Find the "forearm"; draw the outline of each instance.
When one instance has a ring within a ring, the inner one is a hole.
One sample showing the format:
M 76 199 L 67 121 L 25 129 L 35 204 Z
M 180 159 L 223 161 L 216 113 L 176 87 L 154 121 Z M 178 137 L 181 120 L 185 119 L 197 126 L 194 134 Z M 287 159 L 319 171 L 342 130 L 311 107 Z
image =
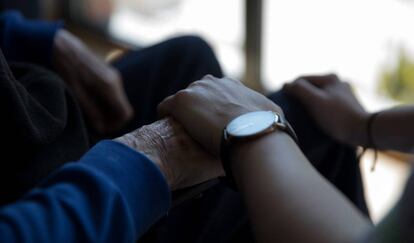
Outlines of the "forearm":
M 289 136 L 283 133 L 274 133 L 243 145 L 236 149 L 233 159 L 233 169 L 238 187 L 243 194 L 251 217 L 256 237 L 259 242 L 351 242 L 357 239 L 370 228 L 370 224 L 355 207 L 317 172 L 306 159 L 294 142 Z
M 158 219 L 164 215 L 168 209 L 169 203 L 169 189 L 162 174 L 152 162 L 142 155 L 123 145 L 113 142 L 105 141 L 98 144 L 77 163 L 70 163 L 59 169 L 34 190 L 17 202 L 6 207 L 0 209 L 0 242 L 134 242 Z
M 53 44 L 55 33 L 63 27 L 63 22 L 50 22 L 38 20 L 31 20 L 25 19 L 18 11 L 11 10 L 3 12 L 0 16 L 0 47 L 3 51 L 8 61 L 29 62 L 39 64 L 50 67 L 53 50 Z
M 372 123 L 372 138 L 373 142 L 378 149 L 391 150 L 396 150 L 404 152 L 412 152 L 413 146 L 412 138 L 414 137 L 414 129 L 411 127 L 414 123 L 414 106 L 401 106 L 380 112 Z

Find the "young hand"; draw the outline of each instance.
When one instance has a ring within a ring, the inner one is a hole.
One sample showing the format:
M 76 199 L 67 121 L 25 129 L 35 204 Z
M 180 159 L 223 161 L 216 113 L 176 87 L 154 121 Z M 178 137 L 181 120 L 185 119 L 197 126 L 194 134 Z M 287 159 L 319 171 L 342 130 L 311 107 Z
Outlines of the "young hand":
M 342 142 L 355 146 L 368 144 L 367 139 L 366 124 L 370 114 L 362 107 L 353 93 L 349 84 L 341 81 L 335 74 L 322 76 L 304 76 L 291 83 L 284 86 L 285 91 L 300 100 L 312 117 L 322 130 L 330 136 Z
M 233 119 L 238 116 L 249 112 L 267 110 L 282 113 L 281 109 L 275 104 L 264 96 L 244 86 L 241 82 L 228 78 L 219 79 L 209 75 L 201 80 L 193 83 L 186 89 L 178 92 L 174 95 L 167 98 L 159 105 L 159 112 L 161 116 L 172 116 L 184 127 L 191 137 L 192 137 L 211 153 L 215 155 L 219 155 L 219 148 L 222 132 L 226 125 Z

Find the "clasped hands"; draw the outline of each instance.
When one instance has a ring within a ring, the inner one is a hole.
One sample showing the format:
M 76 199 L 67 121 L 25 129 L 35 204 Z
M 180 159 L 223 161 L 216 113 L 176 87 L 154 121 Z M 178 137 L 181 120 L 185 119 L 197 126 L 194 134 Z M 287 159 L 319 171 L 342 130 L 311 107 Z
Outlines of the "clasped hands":
M 161 120 L 118 138 L 116 140 L 125 144 L 148 156 L 161 169 L 172 189 L 187 187 L 223 174 L 218 157 L 221 134 L 224 128 L 233 118 L 248 112 L 263 110 L 269 110 L 282 113 L 281 108 L 264 96 L 246 87 L 239 81 L 227 78 L 219 79 L 208 75 L 202 79 L 193 83 L 187 88 L 165 99 L 159 106 L 159 113 Z M 53 62 L 56 70 L 72 90 L 89 122 L 99 134 L 109 134 L 125 126 L 133 117 L 133 109 L 126 96 L 121 77 L 117 70 L 100 60 L 77 37 L 62 29 L 55 36 Z M 284 86 L 284 92 L 297 98 L 315 121 L 326 134 L 341 142 L 352 145 L 367 145 L 365 127 L 369 115 L 359 103 L 353 94 L 349 84 L 341 81 L 336 75 L 326 75 L 324 76 L 304 76 Z
M 166 98 L 158 107 L 159 114 L 162 119 L 152 124 L 140 128 L 130 133 L 116 139 L 116 141 L 123 143 L 146 155 L 160 168 L 172 190 L 183 188 L 217 177 L 224 174 L 219 158 L 219 146 L 222 130 L 229 121 L 237 116 L 251 111 L 270 110 L 281 112 L 279 107 L 262 95 L 249 89 L 238 81 L 227 78 L 219 79 L 208 75 L 201 80 L 193 83 L 186 89 Z
M 209 75 L 193 83 L 187 88 L 167 98 L 159 104 L 158 110 L 161 120 L 118 138 L 116 140 L 133 148 L 149 157 L 161 170 L 168 182 L 172 190 L 183 188 L 223 175 L 223 171 L 219 159 L 219 150 L 221 134 L 225 126 L 233 119 L 242 114 L 254 111 L 267 110 L 283 113 L 280 107 L 264 96 L 246 87 L 239 81 L 228 78 L 219 79 Z M 369 115 L 358 102 L 348 84 L 339 80 L 336 75 L 327 75 L 325 76 L 312 76 L 302 77 L 284 87 L 284 91 L 300 100 L 306 109 L 322 129 L 329 135 L 336 139 L 349 144 L 363 143 L 364 137 L 363 127 Z M 348 136 L 346 131 L 353 131 L 354 136 Z M 330 115 L 333 111 L 337 114 L 334 118 Z

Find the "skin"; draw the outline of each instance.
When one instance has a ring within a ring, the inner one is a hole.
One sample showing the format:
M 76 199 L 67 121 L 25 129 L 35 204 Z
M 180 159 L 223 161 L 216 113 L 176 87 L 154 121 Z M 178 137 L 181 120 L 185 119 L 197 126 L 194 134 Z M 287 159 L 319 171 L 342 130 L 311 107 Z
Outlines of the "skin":
M 170 115 L 183 125 L 187 132 L 207 150 L 217 157 L 219 156 L 220 141 L 223 129 L 233 118 L 251 111 L 269 110 L 282 113 L 282 109 L 268 99 L 263 99 L 264 96 L 246 87 L 239 81 L 227 78 L 221 79 L 217 79 L 210 75 L 206 75 L 202 80 L 192 83 L 187 89 L 180 91 L 174 95 L 166 98 L 157 108 L 161 117 Z
M 91 52 L 82 41 L 67 31 L 63 29 L 57 32 L 54 39 L 53 64 L 57 71 L 71 89 L 86 116 L 87 121 L 96 132 L 102 135 L 107 135 L 120 129 L 133 117 L 133 110 L 128 100 L 124 90 L 121 77 L 117 70 L 102 61 Z
M 142 153 L 145 155 L 158 166 L 172 190 L 180 189 L 200 183 L 223 175 L 223 172 L 220 161 L 204 150 L 191 138 L 187 134 L 183 128 L 174 119 L 166 118 L 145 126 L 114 140 L 122 143 Z
M 397 242 L 412 242 L 414 238 L 411 227 L 414 214 L 412 203 L 414 199 L 414 173 L 410 178 L 400 200 L 386 218 L 375 227 L 338 191 L 314 169 L 291 138 L 282 131 L 275 132 L 239 145 L 233 150 L 231 166 L 239 189 L 243 196 L 250 214 L 257 242 L 382 242 L 386 243 Z M 222 79 L 207 76 L 184 90 L 168 98 L 159 105 L 160 115 L 171 115 L 180 122 L 186 131 L 210 153 L 218 155 L 220 134 L 229 121 L 244 113 L 261 110 L 281 111 L 279 107 L 263 96 L 243 86 L 240 82 L 226 78 Z M 360 104 L 353 94 L 349 84 L 343 82 L 335 75 L 301 77 L 290 85 L 285 86 L 285 91 L 298 98 L 323 130 L 332 137 L 347 144 L 368 146 L 367 120 L 371 116 Z M 409 138 L 414 135 L 410 125 L 414 123 L 413 106 L 405 106 L 382 111 L 372 124 L 372 133 L 375 144 L 381 149 L 390 149 L 407 152 L 412 151 L 412 143 Z
M 349 84 L 341 81 L 336 75 L 331 74 L 323 76 L 305 76 L 298 79 L 292 83 L 285 85 L 284 90 L 299 99 L 316 122 L 327 134 L 342 142 L 355 146 L 368 146 L 368 139 L 367 124 L 370 114 L 362 106 L 355 97 Z M 372 137 L 378 149 L 382 149 L 395 150 L 405 152 L 412 152 L 413 148 L 413 144 L 410 138 L 414 137 L 414 130 L 412 126 L 414 119 L 414 106 L 410 105 L 397 107 L 381 111 L 372 124 Z
M 334 74 L 322 76 L 312 76 L 302 77 L 290 84 L 285 86 L 285 91 L 298 98 L 323 130 L 329 135 L 345 143 L 356 146 L 368 146 L 367 130 L 367 125 L 368 119 L 371 114 L 367 113 L 357 100 L 351 90 L 349 84 L 343 82 Z M 411 128 L 414 121 L 414 106 L 410 105 L 405 105 L 381 111 L 372 124 L 372 137 L 377 149 L 388 150 L 394 150 L 409 153 L 413 153 L 413 144 L 411 139 L 414 135 L 414 129 Z M 411 206 L 414 201 L 414 173 L 408 181 L 403 194 L 399 201 L 380 224 L 371 231 L 366 239 L 367 242 L 379 242 L 383 243 L 402 242 L 414 242 L 414 237 L 411 226 L 414 218 L 414 208 Z M 330 116 L 333 112 L 336 116 Z
M 241 145 L 234 150 L 232 166 L 236 181 L 240 191 L 243 195 L 253 223 L 253 228 L 257 242 L 354 242 L 367 234 L 372 227 L 368 221 L 349 201 L 317 172 L 312 166 L 289 136 L 279 131 Z M 183 125 L 184 129 L 209 152 L 217 155 L 219 149 L 220 137 L 222 130 L 229 121 L 244 113 L 261 110 L 282 111 L 279 107 L 265 97 L 247 88 L 237 81 L 228 78 L 218 79 L 211 76 L 207 76 L 174 96 L 168 98 L 160 104 L 159 110 L 162 115 L 170 115 Z
M 276 132 L 240 146 L 234 153 L 232 161 L 238 161 L 232 165 L 237 184 L 243 195 L 252 219 L 253 228 L 258 242 L 312 242 L 316 243 L 331 242 L 355 242 L 366 234 L 372 226 L 364 216 L 333 186 L 321 176 L 315 168 L 309 163 L 296 144 L 288 135 L 282 132 Z

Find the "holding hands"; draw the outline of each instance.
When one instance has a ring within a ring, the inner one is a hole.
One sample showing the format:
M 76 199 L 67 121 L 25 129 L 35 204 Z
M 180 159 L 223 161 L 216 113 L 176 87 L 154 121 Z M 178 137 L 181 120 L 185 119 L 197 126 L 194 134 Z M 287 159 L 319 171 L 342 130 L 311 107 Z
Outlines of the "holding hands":
M 200 183 L 220 176 L 224 173 L 221 167 L 220 161 L 200 147 L 193 139 L 189 137 L 180 124 L 170 118 L 166 118 L 140 128 L 115 140 L 126 145 L 144 154 L 156 164 L 165 177 L 172 190 L 180 189 Z
M 218 79 L 208 74 L 203 79 L 193 83 L 187 88 L 165 99 L 158 107 L 159 113 L 162 117 L 169 117 L 144 127 L 117 139 L 118 141 L 128 145 L 145 154 L 156 163 L 169 181 L 171 188 L 177 189 L 193 185 L 224 174 L 218 159 L 221 138 L 224 127 L 233 119 L 245 113 L 256 111 L 272 111 L 283 114 L 281 108 L 264 96 L 246 87 L 239 81 L 228 78 Z M 325 76 L 309 76 L 303 77 L 284 87 L 285 91 L 299 99 L 322 129 L 329 135 L 345 143 L 359 145 L 365 143 L 365 127 L 369 115 L 359 103 L 353 94 L 349 84 L 340 81 L 336 75 L 329 75 Z
M 116 141 L 126 144 L 149 157 L 162 171 L 173 190 L 191 186 L 210 179 L 218 177 L 224 174 L 221 163 L 218 158 L 221 134 L 225 126 L 234 118 L 242 114 L 254 111 L 268 110 L 281 113 L 281 109 L 275 104 L 264 96 L 246 87 L 238 81 L 227 78 L 219 79 L 212 76 L 206 76 L 202 80 L 195 82 L 187 88 L 164 100 L 159 106 L 159 111 L 162 116 L 167 117 L 150 125 L 141 128 L 133 132 L 116 139 Z
M 207 74 L 202 80 L 193 83 L 187 89 L 180 91 L 174 95 L 167 98 L 160 104 L 158 108 L 161 116 L 171 116 L 181 123 L 187 132 L 208 151 L 214 155 L 218 156 L 221 137 L 224 128 L 231 120 L 243 114 L 254 111 L 274 111 L 282 114 L 281 108 L 264 96 L 246 87 L 241 82 L 228 78 L 219 79 Z

